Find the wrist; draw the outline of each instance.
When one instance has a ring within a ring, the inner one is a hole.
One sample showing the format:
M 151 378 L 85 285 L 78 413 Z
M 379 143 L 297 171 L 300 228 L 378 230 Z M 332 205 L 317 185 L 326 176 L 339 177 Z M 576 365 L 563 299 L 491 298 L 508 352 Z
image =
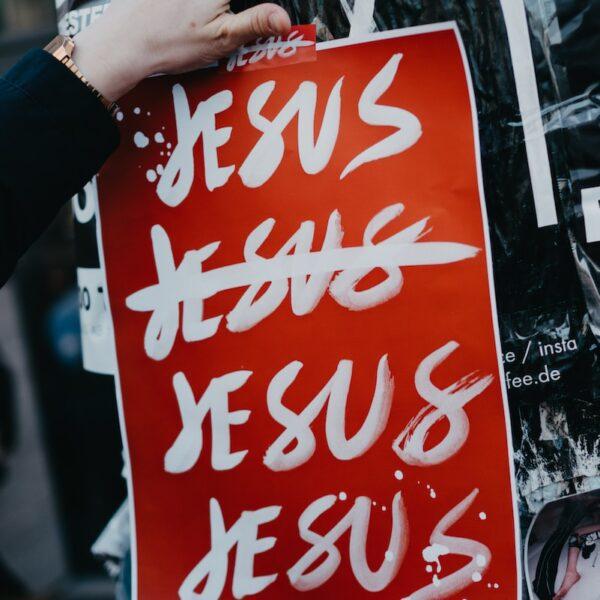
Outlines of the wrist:
M 73 54 L 73 59 L 80 71 L 90 83 L 94 87 L 106 98 L 111 101 L 117 101 L 137 85 L 145 74 L 136 64 L 140 57 L 126 56 L 126 49 L 120 45 L 117 38 L 112 38 L 93 27 L 80 33 L 74 38 L 75 46 Z

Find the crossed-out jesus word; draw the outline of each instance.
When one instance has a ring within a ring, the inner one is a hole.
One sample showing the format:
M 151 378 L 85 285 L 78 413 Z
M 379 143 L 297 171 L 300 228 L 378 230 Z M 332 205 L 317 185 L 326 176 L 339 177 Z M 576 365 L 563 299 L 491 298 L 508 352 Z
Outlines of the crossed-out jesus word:
M 127 307 L 134 311 L 151 312 L 144 338 L 144 348 L 149 357 L 159 361 L 166 358 L 172 350 L 180 325 L 179 303 L 183 304 L 182 332 L 185 342 L 196 342 L 215 336 L 224 315 L 204 319 L 204 301 L 222 291 L 243 287 L 247 288 L 236 305 L 226 316 L 227 330 L 234 332 L 243 332 L 253 327 L 275 311 L 284 301 L 291 287 L 292 312 L 298 316 L 311 314 L 327 291 L 338 304 L 352 311 L 365 310 L 384 303 L 401 292 L 404 280 L 401 267 L 441 265 L 473 258 L 479 251 L 477 247 L 455 242 L 418 242 L 431 231 L 427 228 L 428 218 L 423 219 L 377 243 L 373 241 L 376 235 L 404 211 L 403 204 L 393 204 L 378 212 L 365 227 L 362 246 L 342 248 L 343 233 L 340 213 L 336 210 L 331 213 L 321 251 L 312 251 L 315 227 L 314 221 L 305 221 L 272 258 L 260 256 L 259 250 L 268 238 L 277 222 L 273 219 L 265 220 L 249 234 L 244 247 L 244 262 L 204 271 L 202 264 L 219 250 L 220 242 L 211 243 L 199 249 L 186 252 L 180 264 L 176 266 L 168 234 L 162 226 L 152 226 L 151 235 L 158 282 L 131 294 L 126 301 Z M 386 272 L 386 279 L 366 289 L 356 290 L 359 283 L 376 267 Z M 267 290 L 260 294 L 264 284 L 269 284 Z
M 272 36 L 265 38 L 260 38 L 251 45 L 242 45 L 229 57 L 226 67 L 227 71 L 232 71 L 237 68 L 255 64 L 261 61 L 271 61 L 274 57 L 287 58 L 295 55 L 299 49 L 316 45 L 314 41 L 304 39 L 304 35 L 297 30 L 293 30 L 286 36 Z
M 400 491 L 394 495 L 391 504 L 392 525 L 387 549 L 378 569 L 371 570 L 367 557 L 367 548 L 372 502 L 370 497 L 360 496 L 329 531 L 322 533 L 316 530 L 315 523 L 325 513 L 339 510 L 338 496 L 332 494 L 316 499 L 303 511 L 298 520 L 298 535 L 311 546 L 286 572 L 290 585 L 298 591 L 309 591 L 320 587 L 333 577 L 342 562 L 342 555 L 336 544 L 345 534 L 349 532 L 349 560 L 352 573 L 361 587 L 370 592 L 378 592 L 388 587 L 398 575 L 408 548 L 410 533 L 408 517 Z M 254 568 L 255 557 L 274 548 L 278 541 L 275 536 L 259 537 L 259 526 L 275 522 L 284 508 L 275 504 L 252 511 L 244 511 L 235 523 L 227 530 L 219 502 L 213 498 L 210 502 L 211 549 L 186 576 L 179 589 L 180 600 L 216 600 L 222 598 L 229 571 L 230 553 L 235 550 L 231 594 L 236 599 L 260 593 L 276 581 L 278 574 L 256 575 Z M 470 559 L 463 566 L 444 576 L 434 575 L 430 583 L 408 594 L 403 600 L 437 600 L 450 597 L 478 581 L 489 567 L 492 557 L 490 549 L 480 541 L 446 534 L 470 509 L 479 492 L 475 488 L 469 495 L 446 513 L 433 529 L 429 539 L 430 546 L 424 549 L 423 554 L 461 556 Z

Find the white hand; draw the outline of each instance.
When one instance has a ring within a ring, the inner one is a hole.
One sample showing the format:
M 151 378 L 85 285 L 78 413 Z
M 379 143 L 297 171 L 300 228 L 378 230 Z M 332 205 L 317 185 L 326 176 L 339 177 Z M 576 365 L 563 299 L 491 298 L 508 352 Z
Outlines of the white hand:
M 229 12 L 229 3 L 225 0 L 114 0 L 106 13 L 88 28 L 76 36 L 74 60 L 85 77 L 109 100 L 116 100 L 133 88 L 144 78 L 156 73 L 177 73 L 190 71 L 211 63 L 230 54 L 237 47 L 258 37 L 286 34 L 291 26 L 289 17 L 285 10 L 275 4 L 261 4 L 235 15 Z

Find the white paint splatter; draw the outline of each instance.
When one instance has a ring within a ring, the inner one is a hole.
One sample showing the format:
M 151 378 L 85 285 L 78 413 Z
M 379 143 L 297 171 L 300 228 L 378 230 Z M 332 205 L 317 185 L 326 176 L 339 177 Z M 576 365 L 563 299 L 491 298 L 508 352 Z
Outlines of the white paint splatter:
M 434 499 L 438 496 L 437 495 L 434 489 L 432 487 L 430 490 L 430 496 L 433 500 Z
M 163 144 L 165 141 L 164 135 L 160 132 L 157 132 L 154 137 L 155 142 L 159 144 Z
M 144 148 L 148 146 L 149 144 L 149 139 L 143 132 L 139 131 L 135 133 L 133 140 L 135 145 L 139 148 Z
M 487 514 L 484 512 L 480 512 L 479 515 L 479 519 L 482 520 L 482 521 L 487 519 Z
M 124 115 L 122 111 L 118 111 L 116 115 L 116 120 L 120 122 L 123 121 L 124 117 Z
M 158 164 L 156 168 L 156 171 L 158 175 L 162 175 L 164 172 L 164 168 L 162 164 Z
M 156 171 L 149 169 L 146 173 L 146 177 L 149 182 L 152 183 L 156 182 L 156 181 L 158 177 Z
M 404 476 L 403 472 L 400 470 L 396 470 L 394 474 L 394 476 L 398 481 L 402 480 Z
M 135 107 L 133 111 L 134 113 L 134 114 L 138 115 L 141 114 L 141 109 L 139 107 Z
M 482 580 L 482 576 L 480 572 L 476 571 L 474 571 L 471 577 L 474 582 L 479 582 Z
M 430 563 L 435 563 L 437 567 L 436 571 L 437 573 L 441 572 L 442 567 L 441 566 L 440 557 L 449 554 L 450 552 L 449 548 L 444 545 L 435 543 L 423 549 L 422 556 L 425 562 Z
M 344 491 L 340 492 L 338 496 L 341 501 L 345 501 L 347 499 L 347 495 Z

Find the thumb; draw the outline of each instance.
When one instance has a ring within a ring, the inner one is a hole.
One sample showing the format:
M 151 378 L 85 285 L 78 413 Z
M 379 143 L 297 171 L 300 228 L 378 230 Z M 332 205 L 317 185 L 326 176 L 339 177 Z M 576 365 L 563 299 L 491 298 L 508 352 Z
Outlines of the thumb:
M 257 38 L 275 35 L 284 35 L 288 33 L 291 27 L 291 22 L 288 13 L 282 8 L 274 4 L 266 3 L 248 9 L 236 14 L 227 15 L 227 19 L 224 24 L 227 31 L 227 41 L 232 45 L 232 49 L 252 41 Z

